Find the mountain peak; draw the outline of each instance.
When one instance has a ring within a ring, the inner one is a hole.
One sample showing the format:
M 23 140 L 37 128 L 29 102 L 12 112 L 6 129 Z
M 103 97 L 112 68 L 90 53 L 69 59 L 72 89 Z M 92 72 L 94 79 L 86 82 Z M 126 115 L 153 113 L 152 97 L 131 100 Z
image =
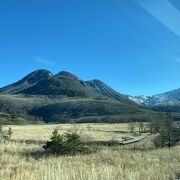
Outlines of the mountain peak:
M 98 79 L 92 79 L 91 81 L 95 82 L 102 83 L 102 81 Z
M 26 81 L 30 83 L 35 83 L 42 80 L 47 79 L 52 77 L 53 75 L 50 71 L 43 69 L 39 70 L 36 70 L 31 73 L 23 78 L 21 81 Z
M 75 75 L 69 72 L 65 71 L 62 71 L 60 72 L 54 76 L 58 78 L 61 77 L 66 77 L 71 78 L 76 80 L 81 81 L 81 79 Z
M 24 78 L 17 82 L 2 88 L 0 88 L 0 93 L 4 93 L 4 94 L 8 93 L 13 94 L 20 92 L 27 88 L 28 88 L 41 81 L 53 77 L 53 75 L 50 71 L 43 69 L 42 70 L 38 70 L 34 71 L 26 76 Z

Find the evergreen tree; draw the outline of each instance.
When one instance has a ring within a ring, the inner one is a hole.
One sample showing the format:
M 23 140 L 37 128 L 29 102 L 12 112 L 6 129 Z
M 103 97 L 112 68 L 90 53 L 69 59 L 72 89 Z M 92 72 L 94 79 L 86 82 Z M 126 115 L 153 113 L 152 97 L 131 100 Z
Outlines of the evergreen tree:
M 48 141 L 45 146 L 42 147 L 47 151 L 51 153 L 63 155 L 64 154 L 73 155 L 77 153 L 86 152 L 88 152 L 88 150 L 81 141 L 80 138 L 79 134 L 76 133 L 78 132 L 73 132 L 67 133 L 63 135 L 61 135 L 59 134 L 57 129 L 55 129 L 52 134 L 51 138 L 51 141 Z
M 7 132 L 8 140 L 10 140 L 13 133 L 12 128 L 10 126 Z

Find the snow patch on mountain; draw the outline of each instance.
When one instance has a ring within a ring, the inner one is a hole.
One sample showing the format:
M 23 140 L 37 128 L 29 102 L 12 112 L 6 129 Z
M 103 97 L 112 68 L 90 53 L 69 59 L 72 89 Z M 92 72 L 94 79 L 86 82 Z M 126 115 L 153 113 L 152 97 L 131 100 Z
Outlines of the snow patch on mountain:
M 149 96 L 143 96 L 145 95 L 139 96 L 132 96 L 128 95 L 128 98 L 132 101 L 138 104 L 142 104 L 146 101 L 148 100 Z
M 156 95 L 151 97 L 146 100 L 143 104 L 148 107 L 161 106 L 161 105 L 165 106 L 170 105 L 174 105 L 178 103 L 179 102 L 175 99 L 171 97 L 164 94 L 159 94 L 161 95 Z

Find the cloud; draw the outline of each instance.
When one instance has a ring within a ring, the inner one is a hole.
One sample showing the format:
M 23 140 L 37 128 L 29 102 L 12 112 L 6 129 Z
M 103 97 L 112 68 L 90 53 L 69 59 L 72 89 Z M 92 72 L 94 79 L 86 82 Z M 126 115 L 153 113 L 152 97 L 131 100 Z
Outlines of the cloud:
M 180 63 L 180 58 L 177 58 L 172 61 L 179 63 Z
M 160 22 L 168 28 L 168 29 L 179 37 L 180 37 L 180 12 L 167 0 L 136 0 L 139 5 L 154 17 Z
M 53 61 L 39 57 L 35 57 L 33 58 L 34 62 L 44 65 L 53 66 L 54 66 L 57 64 Z

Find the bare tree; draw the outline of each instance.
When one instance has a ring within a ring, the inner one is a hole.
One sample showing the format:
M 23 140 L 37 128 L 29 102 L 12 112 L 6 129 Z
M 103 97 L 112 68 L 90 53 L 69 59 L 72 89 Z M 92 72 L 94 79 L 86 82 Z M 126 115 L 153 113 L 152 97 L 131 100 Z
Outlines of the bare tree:
M 159 135 L 155 140 L 155 145 L 157 145 L 159 147 L 163 147 L 167 146 L 169 149 L 170 151 L 171 146 L 174 145 L 175 141 L 174 140 L 174 131 L 175 127 L 174 124 L 173 119 L 172 119 L 170 114 L 168 114 L 166 118 L 163 118 L 165 119 L 161 121 L 161 127 L 160 125 Z
M 168 118 L 164 120 L 163 126 L 162 126 L 165 131 L 167 138 L 167 144 L 170 150 L 171 144 L 171 143 L 173 135 L 174 122 L 173 121 L 170 114 L 168 114 Z
M 144 131 L 144 123 L 143 122 L 139 122 L 138 125 L 139 133 L 145 132 Z
M 135 131 L 135 127 L 136 127 L 134 122 L 130 122 L 128 125 L 128 128 L 131 134 L 132 133 Z

